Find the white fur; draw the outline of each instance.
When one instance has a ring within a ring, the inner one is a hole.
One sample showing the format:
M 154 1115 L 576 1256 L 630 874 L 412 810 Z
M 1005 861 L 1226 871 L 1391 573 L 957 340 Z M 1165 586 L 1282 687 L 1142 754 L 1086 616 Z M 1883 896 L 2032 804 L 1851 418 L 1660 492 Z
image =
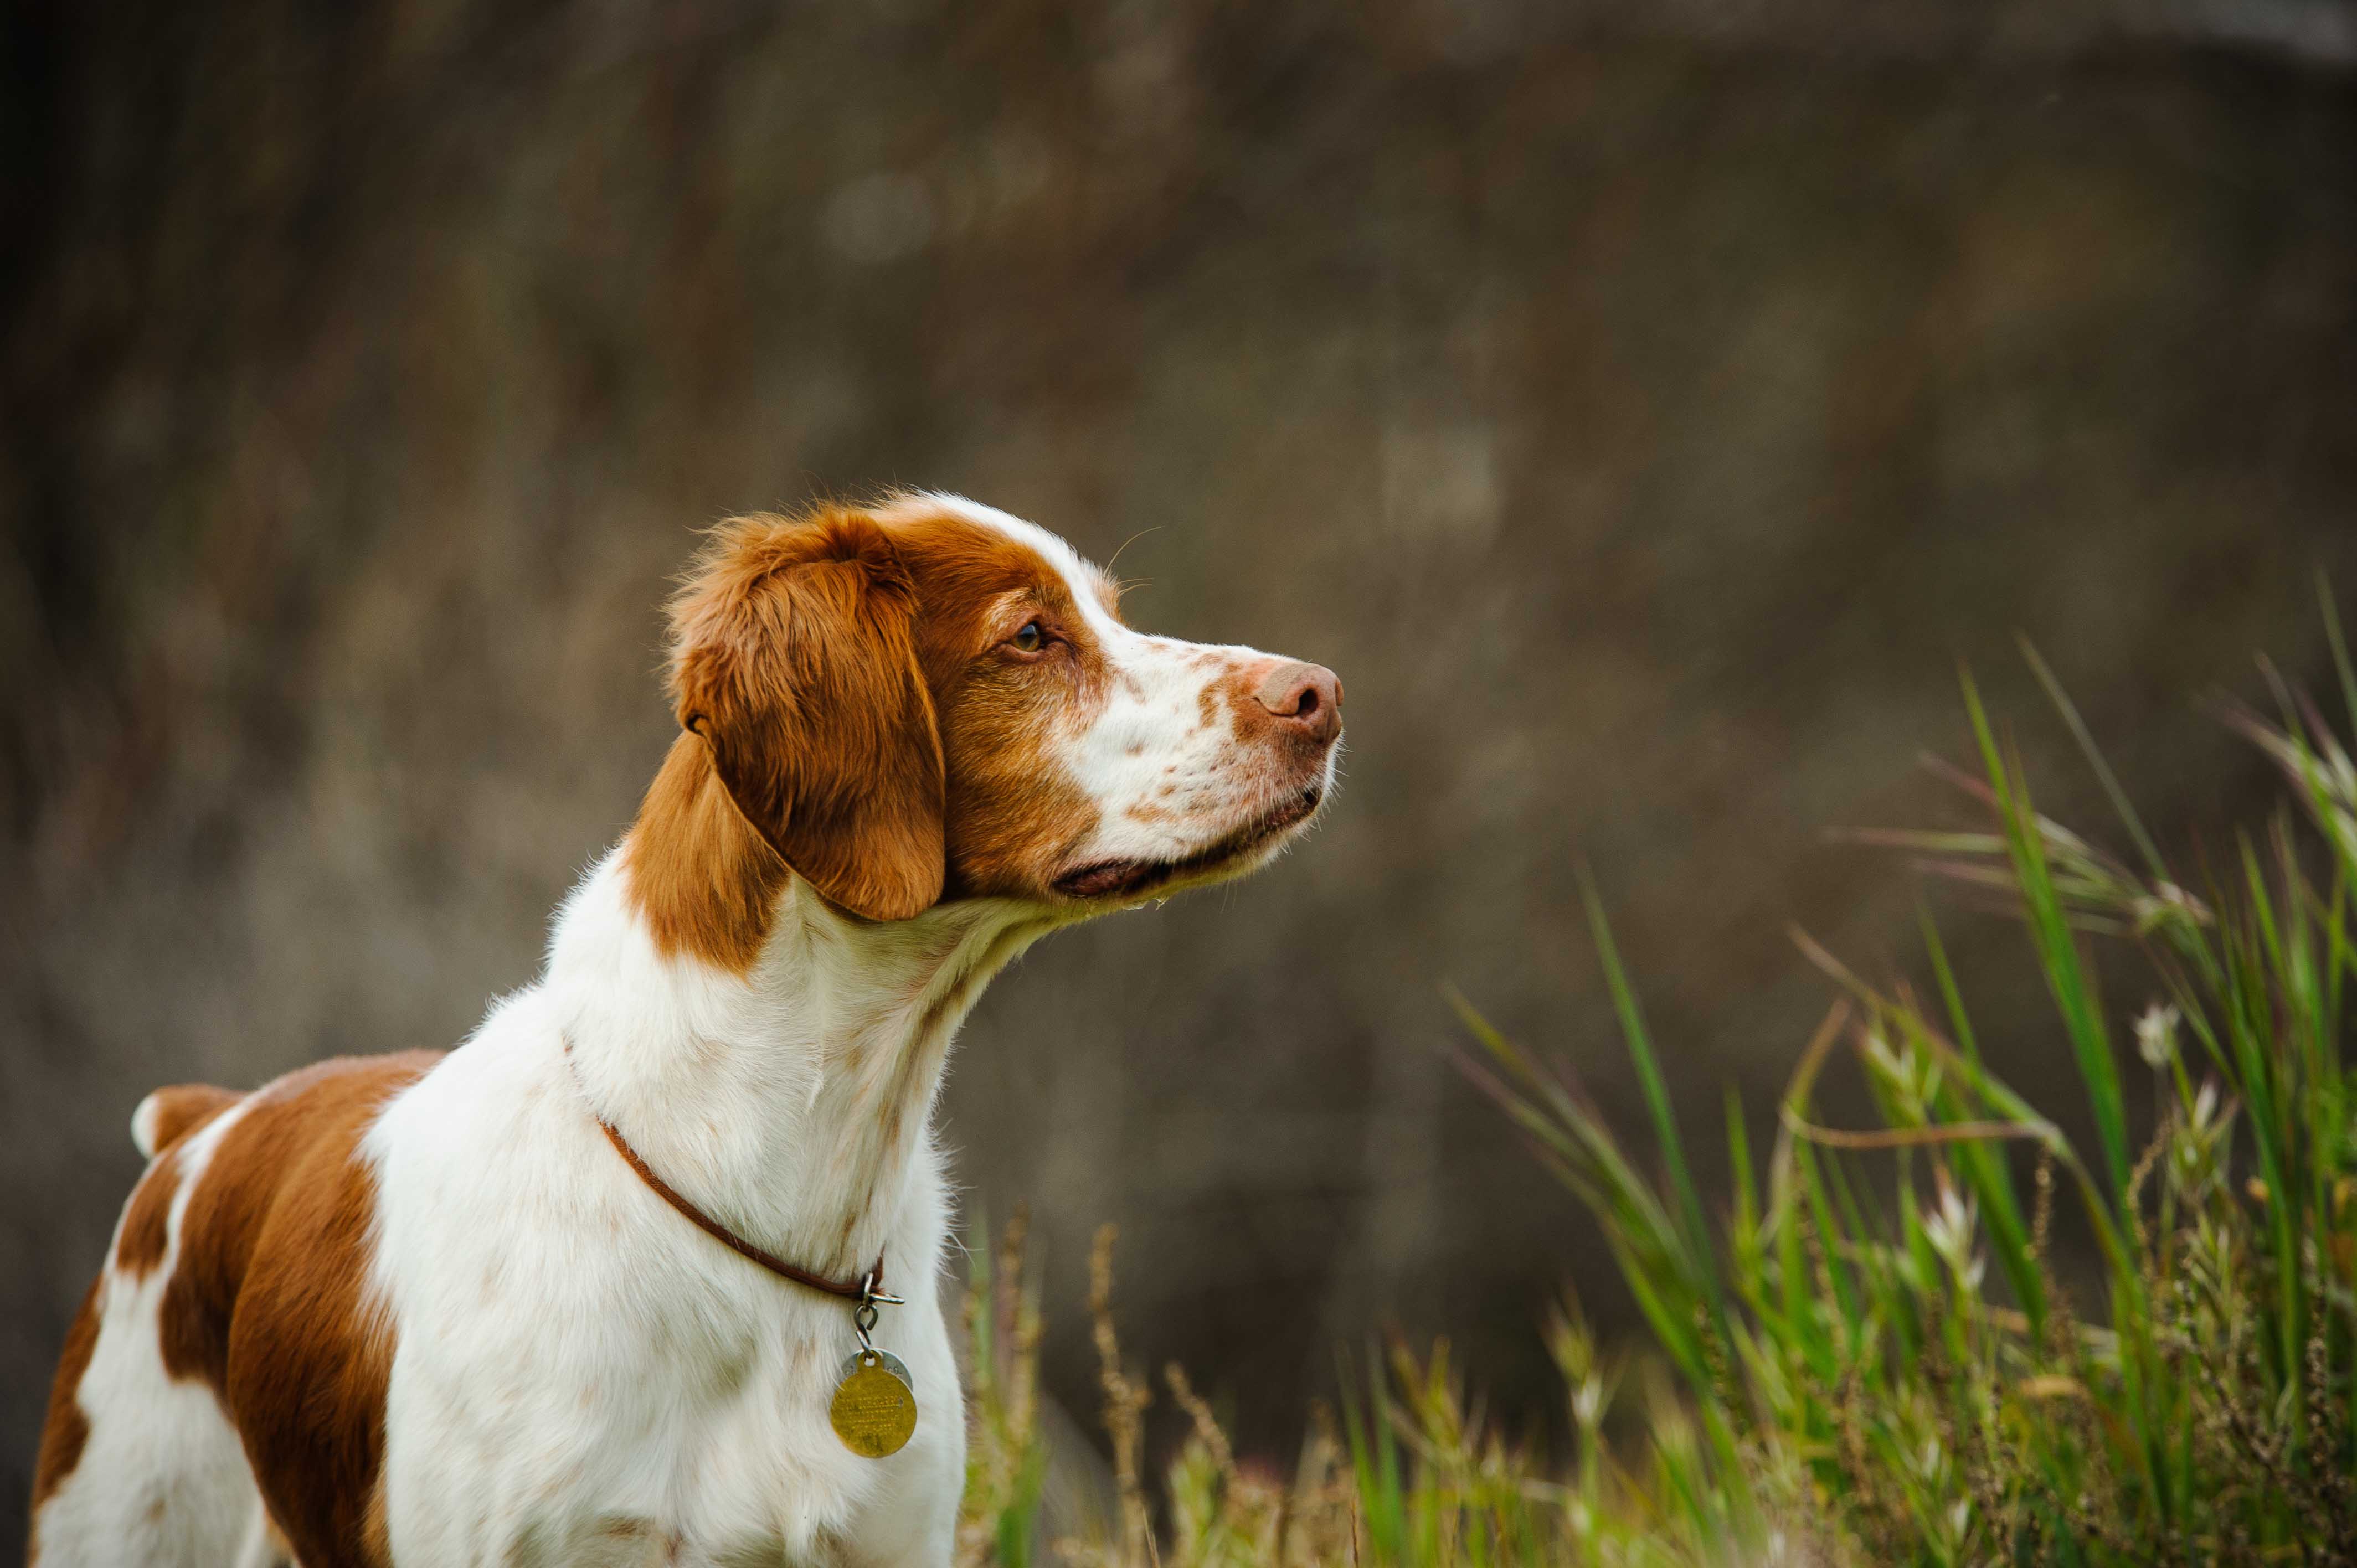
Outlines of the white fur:
M 891 925 L 845 916 L 793 880 L 748 975 L 662 955 L 629 897 L 619 851 L 592 867 L 559 913 L 541 980 L 499 1004 L 464 1045 L 388 1105 L 361 1144 L 378 1179 L 373 1288 L 396 1335 L 386 1410 L 385 1517 L 395 1562 L 405 1565 L 784 1563 L 948 1564 L 963 1474 L 964 1417 L 938 1290 L 952 1210 L 931 1115 L 952 1035 L 990 976 L 1074 910 L 1008 900 L 962 900 Z M 1117 677 L 1105 705 L 1055 742 L 1103 820 L 1077 859 L 1187 855 L 1249 822 L 1275 789 L 1197 701 L 1204 683 L 1280 661 L 1246 649 L 1206 649 L 1129 631 L 1098 607 L 1089 569 L 1054 535 L 957 498 L 923 498 L 1008 532 L 1063 570 Z M 141 1550 L 139 1561 L 222 1561 L 259 1550 L 253 1487 L 209 1392 L 166 1378 L 154 1345 L 155 1305 L 171 1258 L 135 1292 L 113 1280 L 85 1399 L 97 1415 L 88 1458 L 39 1519 L 47 1563 L 102 1560 L 76 1543 L 119 1541 L 75 1515 L 101 1477 L 168 1473 L 162 1457 L 118 1452 L 126 1444 L 174 1448 L 210 1490 L 171 1552 Z M 883 1255 L 888 1286 L 909 1304 L 886 1309 L 875 1338 L 910 1369 L 920 1415 L 909 1446 L 881 1462 L 849 1453 L 830 1428 L 827 1405 L 854 1338 L 848 1303 L 776 1278 L 701 1232 L 644 1186 L 598 1130 L 603 1116 L 673 1188 L 746 1240 L 813 1270 L 852 1277 Z M 187 1144 L 182 1207 L 233 1111 Z M 146 1411 L 152 1428 L 109 1412 Z
M 69 1481 L 44 1505 L 37 1521 L 44 1564 L 134 1563 L 167 1568 L 208 1568 L 245 1561 L 238 1553 L 258 1529 L 264 1512 L 236 1433 L 204 1383 L 174 1380 L 165 1367 L 156 1326 L 161 1299 L 179 1257 L 183 1219 L 189 1198 L 223 1132 L 243 1113 L 235 1106 L 190 1138 L 178 1155 L 179 1182 L 167 1215 L 166 1251 L 160 1264 L 141 1277 L 110 1265 L 100 1283 L 98 1338 L 76 1394 L 90 1425 L 87 1444 Z M 122 1237 L 120 1221 L 107 1254 L 113 1260 Z
M 152 1160 L 156 1151 L 162 1101 L 160 1095 L 152 1093 L 143 1098 L 135 1109 L 131 1122 L 131 1131 L 135 1145 L 143 1157 Z

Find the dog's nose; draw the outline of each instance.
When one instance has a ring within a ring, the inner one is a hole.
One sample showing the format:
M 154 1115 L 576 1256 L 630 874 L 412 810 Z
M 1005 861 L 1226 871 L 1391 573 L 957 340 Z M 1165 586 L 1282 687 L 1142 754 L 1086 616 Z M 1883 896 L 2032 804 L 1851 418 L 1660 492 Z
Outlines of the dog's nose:
M 1294 727 L 1317 742 L 1329 742 L 1340 733 L 1342 686 L 1333 672 L 1319 665 L 1293 661 L 1271 671 L 1255 693 L 1255 700 L 1281 725 Z

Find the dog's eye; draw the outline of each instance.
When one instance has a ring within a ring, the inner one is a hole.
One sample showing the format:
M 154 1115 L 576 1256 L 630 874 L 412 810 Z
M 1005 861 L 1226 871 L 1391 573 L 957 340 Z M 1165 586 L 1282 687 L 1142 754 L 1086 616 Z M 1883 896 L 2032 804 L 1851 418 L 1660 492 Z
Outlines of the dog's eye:
M 1037 652 L 1044 644 L 1046 639 L 1044 632 L 1037 619 L 1027 623 L 1008 640 L 1015 649 L 1024 653 Z

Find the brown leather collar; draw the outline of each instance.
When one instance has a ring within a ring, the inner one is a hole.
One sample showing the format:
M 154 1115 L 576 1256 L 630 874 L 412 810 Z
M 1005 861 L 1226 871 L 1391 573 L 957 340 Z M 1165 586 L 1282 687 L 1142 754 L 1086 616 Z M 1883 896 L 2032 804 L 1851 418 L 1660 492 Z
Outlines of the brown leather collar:
M 649 1188 L 704 1231 L 744 1257 L 777 1275 L 803 1286 L 859 1303 L 892 1299 L 883 1294 L 883 1255 L 880 1251 L 874 1266 L 862 1276 L 848 1280 L 834 1279 L 798 1267 L 742 1239 L 710 1217 L 658 1176 L 630 1144 L 621 1133 L 590 1105 L 591 1115 L 620 1156 Z M 571 1071 L 571 1046 L 568 1038 L 562 1045 Z

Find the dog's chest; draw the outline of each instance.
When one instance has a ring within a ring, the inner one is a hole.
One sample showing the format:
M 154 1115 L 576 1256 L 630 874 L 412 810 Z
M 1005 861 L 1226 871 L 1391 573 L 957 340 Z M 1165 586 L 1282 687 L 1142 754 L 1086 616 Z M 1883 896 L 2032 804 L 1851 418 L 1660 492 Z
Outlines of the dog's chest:
M 395 1553 L 402 1561 L 699 1563 L 826 1562 L 829 1545 L 909 1470 L 850 1454 L 831 1428 L 827 1407 L 855 1339 L 846 1305 L 773 1278 L 725 1250 L 642 1192 L 608 1150 L 561 1116 L 536 1127 L 532 1099 L 509 1096 L 509 1125 L 481 1128 L 459 1158 L 447 1122 L 427 1144 L 387 1146 L 379 1273 L 398 1336 L 387 1404 L 386 1513 Z M 936 1402 L 955 1412 L 954 1373 L 911 1317 L 928 1304 L 897 1310 L 878 1339 L 931 1374 Z
M 454 1369 L 404 1369 L 392 1406 L 394 1422 L 387 1454 L 388 1525 L 400 1561 L 701 1563 L 823 1562 L 826 1541 L 845 1532 L 879 1477 L 863 1474 L 827 1451 L 835 1442 L 809 1388 L 769 1363 L 724 1369 L 716 1378 L 674 1361 L 619 1359 L 569 1382 L 552 1367 L 544 1378 L 450 1375 Z

